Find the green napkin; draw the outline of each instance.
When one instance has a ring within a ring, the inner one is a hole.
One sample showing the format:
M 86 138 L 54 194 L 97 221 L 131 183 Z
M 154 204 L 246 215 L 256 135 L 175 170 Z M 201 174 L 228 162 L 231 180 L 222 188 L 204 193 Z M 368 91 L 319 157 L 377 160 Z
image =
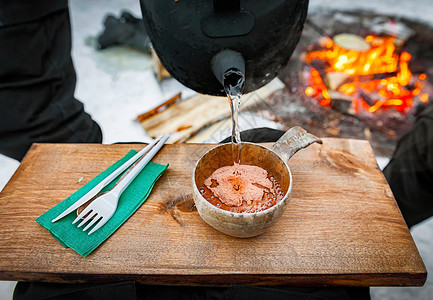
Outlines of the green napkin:
M 37 222 L 48 230 L 53 236 L 58 241 L 66 248 L 70 247 L 79 254 L 85 257 L 93 251 L 121 226 L 145 201 L 159 177 L 164 173 L 169 165 L 162 165 L 151 162 L 141 171 L 125 190 L 122 194 L 119 200 L 117 210 L 110 220 L 99 229 L 89 236 L 87 231 L 83 233 L 82 228 L 77 228 L 78 223 L 72 225 L 72 221 L 76 218 L 76 212 L 72 212 L 68 215 L 54 223 L 50 221 L 74 203 L 131 157 L 137 153 L 132 149 L 127 155 L 115 163 L 73 194 L 45 213 L 36 219 Z M 106 187 L 102 191 L 108 190 L 115 184 L 122 174 L 121 174 Z

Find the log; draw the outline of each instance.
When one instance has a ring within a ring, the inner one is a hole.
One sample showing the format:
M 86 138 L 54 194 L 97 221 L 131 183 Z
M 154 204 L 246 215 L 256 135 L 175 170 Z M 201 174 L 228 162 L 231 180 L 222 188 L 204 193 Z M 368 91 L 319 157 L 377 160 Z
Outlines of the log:
M 184 142 L 202 129 L 231 115 L 230 104 L 226 97 L 220 97 L 198 94 L 191 98 L 181 101 L 170 106 L 162 112 L 153 115 L 147 118 L 141 118 L 140 123 L 148 135 L 152 137 L 156 137 L 165 134 L 170 134 L 171 136 L 167 143 L 175 143 Z M 278 79 L 274 79 L 270 83 L 254 92 L 244 95 L 241 104 L 240 111 L 243 111 L 264 100 L 274 92 L 284 87 L 284 84 Z

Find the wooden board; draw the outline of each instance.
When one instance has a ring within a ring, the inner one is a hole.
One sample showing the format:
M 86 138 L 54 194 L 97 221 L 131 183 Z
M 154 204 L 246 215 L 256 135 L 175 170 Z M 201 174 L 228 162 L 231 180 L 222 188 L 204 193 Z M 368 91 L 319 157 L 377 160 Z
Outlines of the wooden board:
M 192 284 L 223 285 L 232 284 L 317 286 L 321 285 L 386 286 L 421 285 L 426 281 L 426 270 L 385 179 L 377 165 L 370 146 L 367 141 L 325 138 L 322 145 L 314 145 L 297 153 L 289 162 L 294 178 L 293 197 L 286 211 L 278 223 L 261 236 L 248 239 L 238 239 L 224 235 L 203 222 L 196 211 L 191 209 L 191 175 L 196 160 L 213 145 L 189 144 L 166 145 L 155 158 L 155 162 L 171 164 L 167 171 L 156 184 L 149 198 L 135 214 L 104 243 L 85 259 L 72 250 L 63 248 L 47 231 L 33 220 L 74 192 L 132 149 L 140 150 L 143 145 L 34 144 L 13 176 L 0 195 L 0 280 L 30 280 L 60 282 L 94 282 L 128 280 L 157 284 Z

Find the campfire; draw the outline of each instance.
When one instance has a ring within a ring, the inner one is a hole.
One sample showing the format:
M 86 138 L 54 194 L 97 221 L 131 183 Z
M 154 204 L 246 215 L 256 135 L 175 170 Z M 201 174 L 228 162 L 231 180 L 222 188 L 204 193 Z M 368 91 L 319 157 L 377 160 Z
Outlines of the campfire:
M 307 66 L 305 75 L 308 86 L 305 90 L 305 94 L 316 99 L 323 106 L 333 106 L 339 101 L 351 101 L 350 112 L 370 118 L 376 112 L 388 113 L 392 110 L 397 112 L 403 117 L 420 104 L 427 103 L 429 98 L 428 94 L 423 92 L 423 88 L 428 79 L 425 73 L 413 74 L 410 69 L 411 54 L 402 49 L 405 41 L 393 36 L 369 34 L 363 38 L 353 34 L 338 34 L 332 38 L 328 37 L 321 37 L 317 43 L 309 46 L 304 59 Z
M 431 50 L 433 46 L 433 32 L 432 28 L 416 21 L 359 10 L 352 11 L 321 10 L 309 13 L 302 36 L 289 64 L 279 74 L 280 80 L 286 85 L 286 89 L 273 95 L 258 111 L 269 112 L 271 117 L 289 128 L 298 125 L 318 136 L 360 139 L 368 140 L 377 156 L 391 157 L 397 141 L 412 128 L 416 117 L 424 108 L 433 92 L 433 56 Z

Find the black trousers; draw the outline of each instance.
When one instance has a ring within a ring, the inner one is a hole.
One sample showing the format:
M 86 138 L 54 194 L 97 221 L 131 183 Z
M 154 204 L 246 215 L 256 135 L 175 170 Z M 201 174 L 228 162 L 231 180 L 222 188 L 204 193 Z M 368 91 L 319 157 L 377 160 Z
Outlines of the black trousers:
M 0 153 L 15 159 L 21 160 L 33 142 L 78 143 L 102 143 L 102 133 L 100 127 L 84 110 L 83 104 L 74 98 L 76 76 L 71 56 L 71 32 L 69 14 L 66 1 L 53 1 L 51 6 L 44 2 L 34 1 L 23 1 L 22 10 L 17 9 L 21 4 L 13 5 L 14 1 L 2 0 L 0 7 Z
M 219 287 L 204 287 L 170 286 L 143 285 L 132 282 L 126 282 L 110 284 L 59 284 L 37 283 L 27 283 L 19 282 L 16 287 L 13 300 L 34 300 L 38 299 L 67 300 L 93 299 L 97 300 L 101 299 L 114 300 L 118 299 L 125 300 L 175 300 L 230 300 L 234 299 L 239 300 L 346 300 L 361 300 L 370 299 L 368 288 L 346 288 L 340 287 L 318 288 L 274 287 L 259 287 L 241 286 Z
M 433 103 L 430 103 L 419 115 L 416 120 L 413 129 L 400 140 L 391 160 L 384 170 L 384 174 L 389 184 L 404 218 L 409 227 L 417 224 L 424 220 L 433 216 Z

